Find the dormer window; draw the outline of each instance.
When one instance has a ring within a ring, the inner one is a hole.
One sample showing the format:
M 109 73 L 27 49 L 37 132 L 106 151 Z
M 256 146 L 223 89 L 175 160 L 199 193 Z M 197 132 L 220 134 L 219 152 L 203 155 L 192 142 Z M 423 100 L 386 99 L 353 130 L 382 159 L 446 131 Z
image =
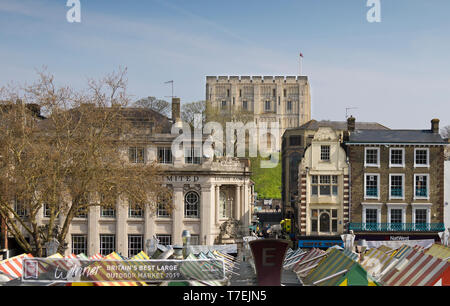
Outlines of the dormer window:
M 322 146 L 321 147 L 321 161 L 329 161 L 330 159 L 330 146 L 328 145 L 324 145 Z

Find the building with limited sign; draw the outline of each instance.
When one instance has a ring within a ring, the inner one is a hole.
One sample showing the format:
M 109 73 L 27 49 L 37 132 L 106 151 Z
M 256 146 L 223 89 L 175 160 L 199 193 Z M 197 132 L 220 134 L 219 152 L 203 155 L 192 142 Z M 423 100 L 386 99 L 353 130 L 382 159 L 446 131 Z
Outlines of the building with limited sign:
M 239 242 L 240 237 L 247 235 L 251 220 L 251 208 L 253 189 L 253 184 L 250 179 L 250 166 L 247 160 L 207 157 L 205 155 L 185 152 L 179 157 L 174 156 L 171 147 L 174 140 L 178 135 L 172 135 L 169 128 L 148 137 L 140 143 L 127 149 L 137 154 L 131 154 L 130 161 L 134 163 L 157 161 L 160 167 L 165 172 L 164 182 L 171 190 L 174 210 L 170 213 L 162 206 L 154 213 L 143 211 L 132 212 L 129 205 L 118 205 L 116 215 L 104 215 L 100 207 L 96 207 L 89 213 L 88 220 L 76 220 L 71 228 L 68 251 L 74 253 L 76 245 L 87 246 L 87 253 L 92 254 L 110 252 L 102 249 L 104 245 L 122 254 L 131 255 L 136 251 L 145 249 L 145 242 L 155 235 L 163 245 L 182 245 L 182 232 L 189 229 L 192 245 L 207 245 L 233 243 Z M 174 124 L 180 124 L 180 99 L 174 98 L 172 102 L 172 117 Z M 133 158 L 140 155 L 143 158 Z
M 444 149 L 447 144 L 439 134 L 439 120 L 434 118 L 431 122 L 431 129 L 419 130 L 356 130 L 354 117 L 348 119 L 348 135 L 345 141 L 350 164 L 350 221 L 348 229 L 353 230 L 356 235 L 356 240 L 364 239 L 376 244 L 382 241 L 433 240 L 440 241 L 437 233 L 445 230 L 444 223 Z
M 89 256 L 99 253 L 105 255 L 115 252 L 130 258 L 146 248 L 146 243 L 156 235 L 161 245 L 183 245 L 182 234 L 185 229 L 191 233 L 191 245 L 235 244 L 240 242 L 242 237 L 248 235 L 249 227 L 251 223 L 251 207 L 253 199 L 253 183 L 250 179 L 250 165 L 247 159 L 210 157 L 192 152 L 198 148 L 194 145 L 189 151 L 177 156 L 172 151 L 172 143 L 179 134 L 171 134 L 172 123 L 181 126 L 180 111 L 180 99 L 174 98 L 172 102 L 172 120 L 149 109 L 137 108 L 124 109 L 127 117 L 134 123 L 138 123 L 142 128 L 143 133 L 133 138 L 128 147 L 120 148 L 129 163 L 135 164 L 156 162 L 164 174 L 164 183 L 172 192 L 173 210 L 171 211 L 162 203 L 157 203 L 156 212 L 134 206 L 126 199 L 117 199 L 117 206 L 108 208 L 93 205 L 86 214 L 79 214 L 72 220 L 66 240 L 67 245 L 66 254 L 78 254 L 83 253 Z M 38 224 L 45 224 L 50 218 L 42 208 L 37 215 Z M 151 125 L 156 121 L 163 128 L 153 131 Z

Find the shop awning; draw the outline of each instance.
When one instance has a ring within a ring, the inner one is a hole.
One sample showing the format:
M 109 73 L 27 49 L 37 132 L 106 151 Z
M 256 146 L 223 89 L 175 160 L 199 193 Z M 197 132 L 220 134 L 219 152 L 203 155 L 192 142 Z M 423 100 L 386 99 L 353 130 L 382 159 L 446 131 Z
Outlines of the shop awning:
M 342 251 L 334 248 L 330 250 L 328 256 L 318 264 L 318 266 L 314 269 L 304 278 L 303 283 L 307 285 L 318 286 L 375 286 L 379 284 L 356 262 L 352 252 L 345 252 L 346 250 Z
M 445 246 L 440 244 L 433 244 L 429 249 L 425 251 L 426 254 L 431 255 L 435 257 L 443 259 L 448 259 L 446 260 L 450 261 L 450 247 Z
M 327 252 L 320 249 L 315 248 L 308 251 L 308 252 L 305 256 L 301 258 L 301 260 L 294 265 L 293 270 L 297 275 L 297 276 L 300 280 L 310 273 L 313 269 L 315 269 L 318 265 L 328 254 Z
M 450 285 L 450 263 L 446 260 L 441 259 L 425 253 L 419 250 L 412 250 L 408 255 L 403 258 L 382 277 L 380 281 L 383 285 L 390 286 L 432 286 L 438 284 L 446 286 Z
M 23 269 L 23 259 L 26 258 L 32 258 L 34 257 L 30 254 L 22 254 L 11 258 L 0 261 L 0 271 L 12 277 L 13 278 L 20 278 L 22 277 Z

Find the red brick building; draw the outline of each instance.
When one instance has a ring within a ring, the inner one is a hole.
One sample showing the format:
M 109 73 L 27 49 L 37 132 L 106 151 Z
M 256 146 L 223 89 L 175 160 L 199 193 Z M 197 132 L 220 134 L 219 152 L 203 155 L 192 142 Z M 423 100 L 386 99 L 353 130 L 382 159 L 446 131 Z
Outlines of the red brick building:
M 345 142 L 350 165 L 350 222 L 348 228 L 356 233 L 356 240 L 363 239 L 374 241 L 385 240 L 413 240 L 438 239 L 437 233 L 444 230 L 444 149 L 448 143 L 439 135 L 439 120 L 434 118 L 431 122 L 431 129 L 419 130 L 355 130 L 355 119 L 351 117 L 348 121 L 348 132 Z

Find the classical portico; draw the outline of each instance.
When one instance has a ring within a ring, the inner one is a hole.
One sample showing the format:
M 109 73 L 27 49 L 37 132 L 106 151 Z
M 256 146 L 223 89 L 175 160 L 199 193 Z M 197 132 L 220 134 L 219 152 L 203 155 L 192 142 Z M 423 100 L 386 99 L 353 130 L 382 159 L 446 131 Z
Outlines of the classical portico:
M 173 204 L 175 208 L 172 214 L 170 232 L 173 244 L 181 244 L 181 234 L 183 230 L 189 230 L 194 237 L 199 237 L 199 244 L 212 245 L 220 233 L 220 226 L 228 220 L 235 220 L 239 221 L 239 233 L 243 235 L 247 234 L 248 229 L 250 222 L 250 206 L 252 187 L 251 182 L 248 176 L 228 175 L 216 175 L 212 173 L 201 175 L 179 175 L 166 177 L 167 185 L 171 187 L 173 191 Z M 193 195 L 195 199 L 198 195 L 199 214 L 192 217 L 187 214 L 186 205 L 190 205 L 188 197 Z M 161 224 L 170 220 L 158 217 L 153 219 L 155 223 L 154 227 L 162 230 Z M 161 234 L 155 232 L 156 235 Z

